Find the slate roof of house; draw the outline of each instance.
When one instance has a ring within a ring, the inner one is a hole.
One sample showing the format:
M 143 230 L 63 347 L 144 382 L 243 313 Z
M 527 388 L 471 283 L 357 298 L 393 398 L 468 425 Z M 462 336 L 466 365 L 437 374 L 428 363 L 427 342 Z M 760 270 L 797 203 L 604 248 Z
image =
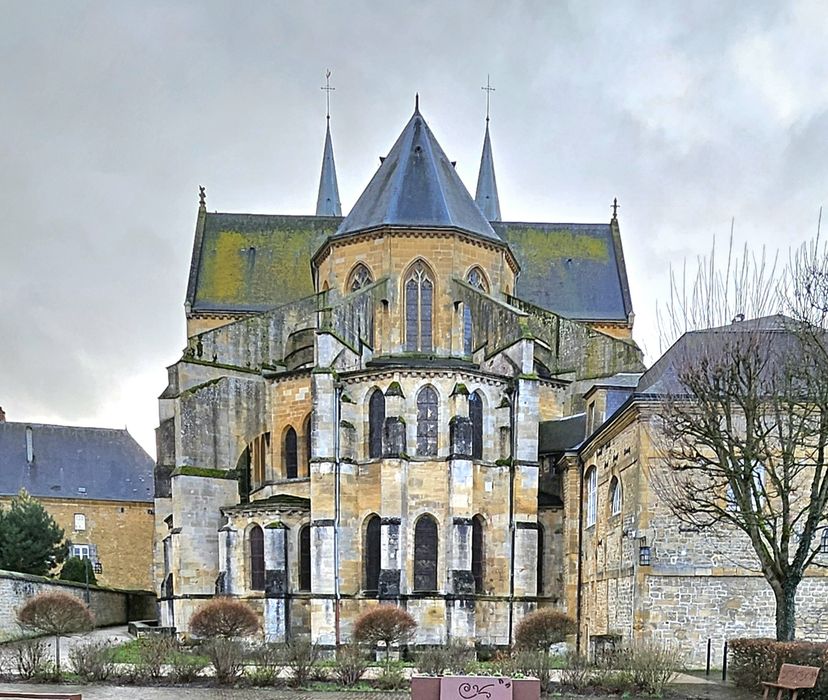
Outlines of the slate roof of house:
M 497 235 L 471 196 L 419 111 L 417 108 L 377 171 L 335 234 L 342 235 L 384 226 L 446 228 L 459 229 L 487 239 L 499 240 Z
M 626 321 L 633 310 L 619 232 L 617 224 L 591 224 L 508 222 L 491 222 L 494 228 L 502 239 L 507 242 L 521 267 L 514 295 L 537 306 L 574 320 L 607 321 Z
M 682 365 L 687 362 L 694 362 L 717 348 L 726 347 L 726 343 L 736 333 L 752 333 L 768 334 L 773 344 L 764 346 L 771 352 L 783 354 L 789 351 L 795 351 L 795 337 L 792 333 L 798 322 L 781 314 L 776 314 L 732 323 L 724 326 L 687 332 L 680 337 L 641 377 L 636 387 L 636 394 L 660 395 L 685 393 L 686 389 L 679 380 L 678 374 Z M 765 367 L 772 367 L 774 363 L 770 363 Z
M 34 496 L 79 500 L 89 499 L 151 502 L 154 496 L 153 476 L 154 462 L 126 430 L 61 426 L 16 422 L 1 422 L 0 427 L 0 495 L 16 495 L 22 487 Z M 33 460 L 30 464 L 27 460 L 27 427 L 32 429 Z

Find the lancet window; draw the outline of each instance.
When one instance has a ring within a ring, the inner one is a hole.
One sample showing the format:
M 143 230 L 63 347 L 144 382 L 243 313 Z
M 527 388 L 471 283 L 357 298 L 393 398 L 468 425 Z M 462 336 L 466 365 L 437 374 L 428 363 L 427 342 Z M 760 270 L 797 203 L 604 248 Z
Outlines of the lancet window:
M 375 514 L 368 517 L 365 528 L 363 556 L 364 556 L 364 591 L 368 593 L 376 593 L 379 588 L 379 581 L 381 566 L 381 518 Z
M 469 416 L 472 428 L 472 459 L 483 459 L 483 401 L 479 392 L 475 391 L 469 398 Z
M 252 590 L 264 590 L 265 586 L 264 534 L 262 528 L 258 525 L 254 525 L 249 532 L 250 585 Z
M 382 455 L 383 441 L 383 434 L 385 419 L 385 398 L 383 393 L 380 389 L 376 389 L 372 392 L 369 402 L 369 447 L 368 445 L 369 458 L 380 458 Z
M 438 533 L 436 520 L 429 515 L 423 515 L 416 521 L 414 537 L 414 591 L 433 591 L 437 590 Z
M 621 514 L 623 502 L 623 496 L 621 482 L 617 476 L 612 479 L 610 486 L 611 515 L 616 515 Z
M 284 457 L 285 475 L 287 479 L 294 479 L 298 477 L 298 454 L 297 433 L 293 427 L 289 427 L 285 433 L 284 442 Z
M 484 522 L 482 515 L 476 515 L 472 521 L 472 552 L 471 569 L 474 580 L 475 589 L 475 593 L 480 594 L 484 593 L 484 534 L 483 530 Z
M 417 262 L 410 271 L 405 281 L 406 351 L 413 352 L 432 352 L 432 320 L 434 283 L 427 268 L 423 262 Z
M 310 525 L 303 525 L 299 531 L 299 590 L 304 591 L 311 591 L 311 530 Z
M 438 397 L 436 392 L 431 386 L 426 386 L 417 394 L 417 456 L 437 456 L 438 422 Z

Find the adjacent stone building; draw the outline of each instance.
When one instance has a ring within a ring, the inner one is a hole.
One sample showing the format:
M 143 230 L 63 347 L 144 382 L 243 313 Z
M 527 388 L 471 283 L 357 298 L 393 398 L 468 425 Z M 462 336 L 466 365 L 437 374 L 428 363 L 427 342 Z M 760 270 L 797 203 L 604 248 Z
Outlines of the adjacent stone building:
M 5 415 L 0 408 L 0 503 L 7 505 L 22 488 L 38 499 L 63 530 L 70 545 L 69 554 L 90 559 L 101 573 L 96 574 L 99 585 L 119 588 L 152 590 L 153 490 L 153 461 L 126 430 L 62 426 L 5 421 Z
M 405 606 L 419 621 L 415 644 L 436 643 L 449 638 L 492 645 L 508 644 L 518 618 L 537 605 L 566 606 L 568 533 L 560 474 L 539 464 L 538 433 L 540 423 L 584 413 L 584 393 L 604 378 L 643 370 L 640 351 L 631 339 L 633 316 L 617 218 L 596 224 L 502 222 L 487 122 L 476 196 L 473 200 L 417 108 L 348 215 L 342 218 L 329 128 L 326 136 L 316 216 L 209 213 L 201 196 L 186 302 L 188 344 L 180 360 L 169 368 L 169 385 L 161 396 L 156 477 L 156 578 L 163 623 L 186 631 L 193 610 L 217 593 L 245 599 L 262 614 L 264 635 L 275 641 L 306 633 L 325 646 L 349 639 L 353 619 L 366 608 L 388 600 Z

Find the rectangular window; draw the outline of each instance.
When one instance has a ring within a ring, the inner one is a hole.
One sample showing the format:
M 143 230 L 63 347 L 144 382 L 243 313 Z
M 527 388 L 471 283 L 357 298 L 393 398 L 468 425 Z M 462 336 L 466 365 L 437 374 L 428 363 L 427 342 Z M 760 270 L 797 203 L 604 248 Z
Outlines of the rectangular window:
M 71 556 L 76 557 L 83 559 L 90 559 L 90 545 L 72 545 L 71 552 Z
M 74 513 L 74 531 L 86 531 L 86 521 L 85 514 L 81 513 Z

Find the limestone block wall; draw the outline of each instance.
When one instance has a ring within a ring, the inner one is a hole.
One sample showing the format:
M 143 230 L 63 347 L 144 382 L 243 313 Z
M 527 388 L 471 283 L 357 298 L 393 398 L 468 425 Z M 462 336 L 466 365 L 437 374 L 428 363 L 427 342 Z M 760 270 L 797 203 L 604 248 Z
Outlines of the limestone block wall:
M 141 589 L 147 590 L 153 588 L 152 573 L 152 546 L 154 526 L 154 502 L 111 501 L 87 499 L 71 499 L 40 498 L 41 503 L 64 531 L 66 539 L 74 544 L 91 546 L 95 553 L 95 560 L 101 564 L 103 571 L 96 577 L 101 586 Z M 76 513 L 85 517 L 85 529 L 78 531 L 74 530 Z M 12 499 L 0 496 L 0 505 L 6 505 Z
M 16 621 L 16 612 L 25 601 L 36 595 L 46 592 L 57 592 L 68 593 L 86 602 L 86 589 L 84 585 L 13 572 L 0 571 L 0 642 L 21 636 L 21 630 Z M 133 620 L 154 619 L 156 615 L 155 594 L 144 591 L 125 591 L 89 586 L 89 604 L 94 616 L 96 626 L 101 627 L 120 624 Z

